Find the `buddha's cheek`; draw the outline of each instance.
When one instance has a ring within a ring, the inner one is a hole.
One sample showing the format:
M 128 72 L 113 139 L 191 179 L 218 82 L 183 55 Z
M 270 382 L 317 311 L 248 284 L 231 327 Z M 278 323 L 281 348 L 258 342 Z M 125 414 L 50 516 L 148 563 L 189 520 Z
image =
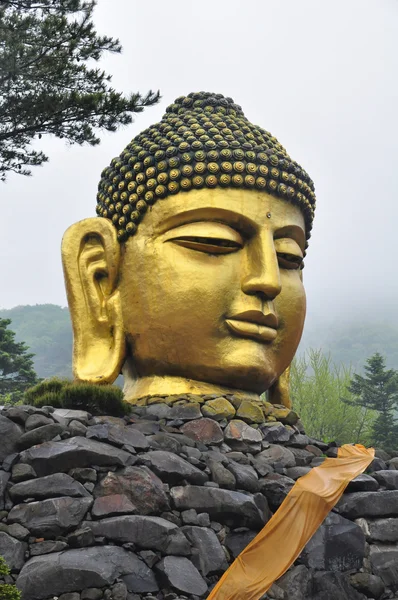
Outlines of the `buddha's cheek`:
M 161 365 L 174 373 L 185 366 L 211 365 L 217 368 L 222 368 L 222 354 L 227 350 L 221 346 L 229 334 L 225 325 L 225 319 L 239 286 L 235 268 L 220 269 L 216 261 L 209 261 L 207 256 L 194 253 L 195 259 L 176 260 L 180 257 L 180 252 L 167 252 L 165 247 L 162 248 L 162 255 L 154 254 L 148 246 L 139 255 L 135 253 L 134 259 L 124 264 L 120 288 L 121 292 L 124 325 L 136 366 L 142 374 L 155 370 L 162 370 Z
M 285 369 L 290 363 L 293 358 L 299 344 L 302 334 L 306 312 L 306 297 L 304 288 L 301 280 L 297 272 L 291 272 L 282 277 L 282 290 L 279 296 L 275 300 L 275 306 L 280 323 L 277 339 L 273 349 L 274 352 L 277 356 L 279 365 Z

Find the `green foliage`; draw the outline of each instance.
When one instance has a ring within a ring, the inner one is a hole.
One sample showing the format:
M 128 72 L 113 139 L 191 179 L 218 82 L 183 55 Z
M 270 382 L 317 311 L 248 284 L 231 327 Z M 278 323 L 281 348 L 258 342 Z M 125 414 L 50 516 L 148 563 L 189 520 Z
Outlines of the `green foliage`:
M 4 180 L 8 172 L 13 171 L 25 175 L 31 174 L 27 167 L 44 164 L 48 158 L 43 152 L 29 149 L 31 142 L 45 134 L 50 134 L 66 140 L 70 143 L 97 145 L 100 141 L 95 131 L 99 130 L 116 131 L 118 127 L 132 122 L 132 113 L 141 112 L 145 107 L 153 105 L 159 100 L 159 93 L 149 92 L 142 97 L 138 92 L 126 96 L 115 91 L 110 84 L 111 76 L 102 70 L 93 66 L 105 52 L 121 53 L 119 40 L 97 34 L 92 19 L 93 12 L 96 4 L 96 0 L 0 0 L 0 178 Z
M 305 356 L 298 357 L 292 362 L 290 382 L 291 394 L 294 408 L 300 416 L 308 435 L 326 441 L 336 440 L 341 443 L 368 443 L 371 427 L 375 417 L 374 411 L 360 406 L 350 406 L 340 399 L 346 391 L 351 379 L 351 369 L 333 363 L 330 357 L 323 354 L 321 350 L 310 349 Z
M 53 407 L 85 410 L 94 415 L 102 415 L 123 416 L 131 411 L 131 406 L 123 400 L 123 392 L 119 387 L 112 385 L 97 385 L 86 383 L 75 382 L 55 378 L 41 382 L 26 392 L 24 396 L 24 401 L 29 404 L 39 407 L 51 405 Z
M 0 583 L 0 600 L 21 600 L 21 592 L 13 585 Z M 9 569 L 3 557 L 0 556 L 0 577 L 4 577 L 10 573 Z
M 8 310 L 0 310 L 0 318 L 8 318 L 12 320 L 12 328 L 15 332 L 17 341 L 24 341 L 35 355 L 33 358 L 35 371 L 39 377 L 44 378 L 55 377 L 72 377 L 72 333 L 69 310 L 52 304 L 30 306 L 18 306 Z
M 4 398 L 4 403 L 14 403 L 19 400 L 23 391 L 37 382 L 37 377 L 33 367 L 32 354 L 28 353 L 28 349 L 24 342 L 15 342 L 15 333 L 7 327 L 12 323 L 10 319 L 0 319 L 0 403 Z
M 394 412 L 398 407 L 398 372 L 392 369 L 387 370 L 384 357 L 377 352 L 367 360 L 364 369 L 365 375 L 354 374 L 347 388 L 352 397 L 342 399 L 347 405 L 369 409 L 379 414 L 373 424 L 371 434 L 373 443 L 386 449 L 397 448 L 398 425 L 394 417 Z

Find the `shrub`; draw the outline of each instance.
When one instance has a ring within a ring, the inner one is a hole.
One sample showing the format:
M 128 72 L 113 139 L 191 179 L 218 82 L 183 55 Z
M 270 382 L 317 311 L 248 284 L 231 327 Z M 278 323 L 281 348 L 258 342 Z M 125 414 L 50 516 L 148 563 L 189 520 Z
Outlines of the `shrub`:
M 0 583 L 0 600 L 21 600 L 21 592 L 13 585 Z M 0 577 L 4 577 L 9 574 L 10 571 L 3 557 L 0 556 Z
M 85 410 L 94 415 L 102 415 L 106 414 L 114 416 L 122 416 L 130 412 L 131 406 L 123 400 L 123 395 L 122 391 L 119 387 L 112 385 L 98 385 L 86 383 L 75 382 L 65 379 L 53 378 L 42 382 L 31 388 L 25 394 L 24 399 L 26 403 L 39 407 L 46 406 L 52 406 L 58 408 L 80 409 Z
M 35 405 L 35 401 L 43 397 L 46 393 L 59 395 L 60 393 L 66 385 L 70 385 L 72 382 L 67 379 L 62 379 L 55 377 L 50 379 L 46 379 L 40 382 L 26 391 L 24 395 L 24 400 L 29 404 Z M 42 406 L 44 404 L 39 404 Z

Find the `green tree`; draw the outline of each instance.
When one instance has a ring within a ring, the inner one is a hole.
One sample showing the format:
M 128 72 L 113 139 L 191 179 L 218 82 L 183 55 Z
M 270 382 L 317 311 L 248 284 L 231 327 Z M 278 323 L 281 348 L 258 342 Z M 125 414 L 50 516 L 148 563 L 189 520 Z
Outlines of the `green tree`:
M 126 96 L 115 91 L 110 84 L 111 76 L 99 68 L 93 68 L 92 64 L 100 59 L 104 52 L 121 53 L 119 40 L 97 34 L 92 19 L 96 0 L 0 0 L 0 178 L 4 181 L 8 172 L 12 171 L 25 175 L 32 174 L 27 167 L 40 165 L 49 159 L 45 154 L 29 147 L 33 140 L 41 138 L 43 134 L 51 134 L 71 143 L 96 145 L 100 142 L 96 130 L 116 131 L 118 127 L 132 122 L 132 113 L 140 112 L 146 107 L 155 104 L 159 99 L 159 93 L 150 91 L 145 95 L 134 93 Z
M 0 583 L 0 600 L 20 600 L 21 596 L 21 593 L 15 586 L 10 584 Z M 10 571 L 3 557 L 0 556 L 0 578 L 3 578 L 9 575 Z
M 15 342 L 15 333 L 7 327 L 12 323 L 10 319 L 0 319 L 0 400 L 2 403 L 9 402 L 15 402 L 19 400 L 23 392 L 29 387 L 37 383 L 37 377 L 33 367 L 32 354 L 28 353 L 28 349 L 24 342 Z
M 346 391 L 352 376 L 351 370 L 343 365 L 337 365 L 333 363 L 330 356 L 323 354 L 321 350 L 309 349 L 305 355 L 295 358 L 291 366 L 290 385 L 293 406 L 300 416 L 307 433 L 312 437 L 326 441 L 336 440 L 341 443 L 348 443 L 357 442 L 368 443 L 370 428 L 374 418 L 374 412 L 368 408 L 355 405 L 351 406 L 342 401 L 341 397 Z
M 365 375 L 354 374 L 347 388 L 352 398 L 344 398 L 344 401 L 347 405 L 369 409 L 378 413 L 377 417 L 372 426 L 372 443 L 388 449 L 393 448 L 398 446 L 397 438 L 398 432 L 398 426 L 393 412 L 398 408 L 398 372 L 392 369 L 386 369 L 385 358 L 377 352 L 367 359 L 364 369 Z

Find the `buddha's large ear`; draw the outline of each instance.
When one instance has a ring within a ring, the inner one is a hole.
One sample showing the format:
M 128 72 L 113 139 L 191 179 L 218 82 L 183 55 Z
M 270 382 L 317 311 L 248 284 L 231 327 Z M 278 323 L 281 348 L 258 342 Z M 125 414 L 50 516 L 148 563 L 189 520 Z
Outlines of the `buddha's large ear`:
M 73 353 L 73 372 L 76 379 L 94 383 L 112 383 L 120 372 L 125 356 L 125 340 L 120 299 L 117 283 L 120 259 L 120 245 L 117 240 L 115 227 L 107 219 L 96 217 L 77 222 L 67 230 L 62 241 L 62 257 L 67 294 L 74 334 Z
M 292 405 L 290 397 L 289 378 L 290 380 L 290 364 L 287 368 L 276 381 L 268 390 L 268 399 L 270 403 L 283 405 L 287 408 L 291 409 Z

